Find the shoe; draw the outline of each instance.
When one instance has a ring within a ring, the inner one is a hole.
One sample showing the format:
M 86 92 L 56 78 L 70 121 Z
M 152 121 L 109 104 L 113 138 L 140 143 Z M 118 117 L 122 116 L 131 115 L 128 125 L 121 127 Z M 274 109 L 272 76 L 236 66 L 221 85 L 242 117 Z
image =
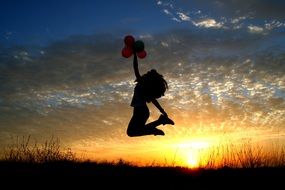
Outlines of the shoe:
M 153 132 L 154 136 L 159 135 L 160 135 L 164 136 L 165 134 L 162 130 L 155 128 L 154 128 Z
M 161 114 L 159 118 L 159 119 L 162 123 L 163 125 L 168 124 L 174 125 L 174 123 L 171 119 L 166 116 L 162 114 Z

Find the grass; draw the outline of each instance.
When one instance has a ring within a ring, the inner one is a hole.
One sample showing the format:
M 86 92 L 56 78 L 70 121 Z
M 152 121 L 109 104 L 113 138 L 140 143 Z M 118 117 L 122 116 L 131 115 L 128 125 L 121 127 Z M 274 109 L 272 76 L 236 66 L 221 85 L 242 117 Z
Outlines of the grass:
M 60 184 L 66 186 L 81 185 L 104 185 L 104 188 L 122 185 L 123 188 L 130 187 L 136 188 L 130 184 L 139 184 L 140 189 L 141 187 L 149 188 L 150 183 L 152 187 L 164 187 L 168 188 L 187 187 L 198 187 L 218 185 L 218 187 L 226 186 L 228 182 L 236 187 L 240 186 L 242 187 L 245 183 L 257 186 L 269 185 L 273 187 L 281 184 L 285 176 L 285 161 L 284 148 L 271 158 L 262 148 L 253 147 L 250 143 L 246 144 L 238 152 L 234 151 L 233 145 L 220 148 L 214 148 L 209 152 L 208 159 L 204 160 L 203 167 L 192 169 L 186 167 L 161 165 L 152 165 L 140 167 L 121 159 L 113 162 L 100 162 L 78 159 L 71 149 L 62 150 L 59 139 L 52 138 L 40 145 L 36 142 L 31 144 L 31 137 L 16 138 L 15 143 L 6 149 L 3 157 L 0 162 L 0 178 L 4 183 L 12 180 L 18 183 L 9 183 L 9 187 L 26 184 L 35 185 L 37 181 L 52 186 Z
M 2 161 L 16 162 L 35 163 L 43 163 L 59 161 L 76 161 L 76 157 L 74 153 L 72 153 L 71 149 L 67 149 L 66 151 L 62 151 L 60 145 L 60 141 L 57 137 L 56 140 L 53 136 L 50 140 L 45 141 L 44 143 L 40 145 L 36 142 L 33 144 L 31 144 L 31 136 L 26 137 L 24 136 L 23 135 L 22 139 L 16 138 L 16 142 L 15 142 L 8 147 L 4 152 L 4 157 Z
M 210 148 L 205 154 L 201 153 L 201 157 L 205 157 L 203 158 L 199 165 L 200 167 L 209 168 L 252 168 L 263 168 L 265 167 L 270 168 L 274 167 L 275 168 L 285 168 L 285 146 L 272 145 L 270 149 L 266 149 L 260 145 L 252 143 L 251 140 L 244 140 L 240 145 L 236 145 L 231 143 L 227 143 Z

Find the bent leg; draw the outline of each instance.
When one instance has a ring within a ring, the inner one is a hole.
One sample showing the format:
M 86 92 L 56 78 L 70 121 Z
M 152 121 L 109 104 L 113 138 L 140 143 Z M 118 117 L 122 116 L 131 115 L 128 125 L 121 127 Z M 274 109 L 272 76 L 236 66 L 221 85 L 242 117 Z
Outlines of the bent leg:
M 140 107 L 138 108 L 134 108 L 133 116 L 132 117 L 129 123 L 127 131 L 127 135 L 131 137 L 149 135 L 164 135 L 164 133 L 162 130 L 155 128 L 159 125 L 162 124 L 160 120 L 157 120 L 150 123 L 146 124 L 146 122 L 149 117 L 149 111 L 147 107 Z
M 162 130 L 158 129 L 157 128 L 152 126 L 150 127 L 146 125 L 142 125 L 138 124 L 134 118 L 132 118 L 129 124 L 127 131 L 127 135 L 131 137 L 143 136 L 148 135 L 164 135 L 164 132 Z

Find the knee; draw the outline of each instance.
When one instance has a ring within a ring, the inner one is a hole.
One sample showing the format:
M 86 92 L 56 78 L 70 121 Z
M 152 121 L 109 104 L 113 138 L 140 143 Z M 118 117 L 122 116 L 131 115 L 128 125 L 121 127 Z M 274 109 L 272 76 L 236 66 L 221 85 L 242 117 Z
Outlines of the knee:
M 128 128 L 127 130 L 127 134 L 129 137 L 133 137 L 140 136 L 140 131 L 139 130 L 135 130 L 131 128 Z
M 126 132 L 129 137 L 133 137 L 138 135 L 136 135 L 137 133 L 137 128 L 135 123 L 133 119 L 129 122 L 129 124 Z
M 127 131 L 127 135 L 130 137 L 132 137 L 136 136 L 136 134 L 134 130 L 132 130 L 128 129 Z
M 129 132 L 127 132 L 127 135 L 130 137 L 135 137 L 135 135 Z

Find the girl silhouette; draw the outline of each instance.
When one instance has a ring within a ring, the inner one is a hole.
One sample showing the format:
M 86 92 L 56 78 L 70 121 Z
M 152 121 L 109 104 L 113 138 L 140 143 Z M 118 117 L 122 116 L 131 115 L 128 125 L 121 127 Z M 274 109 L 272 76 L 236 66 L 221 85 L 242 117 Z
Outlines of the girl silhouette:
M 127 135 L 131 137 L 149 135 L 166 135 L 163 131 L 156 128 L 161 125 L 169 124 L 174 125 L 174 123 L 168 116 L 157 100 L 159 97 L 163 96 L 168 87 L 167 83 L 164 79 L 162 75 L 160 75 L 157 71 L 153 69 L 149 71 L 145 74 L 141 76 L 139 72 L 138 65 L 137 56 L 134 52 L 133 66 L 137 84 L 136 85 L 134 91 L 133 97 L 131 103 L 132 108 L 133 106 L 133 114 L 128 126 L 127 131 Z M 146 124 L 150 114 L 146 104 L 152 102 L 158 109 L 161 113 L 160 117 L 155 121 Z

